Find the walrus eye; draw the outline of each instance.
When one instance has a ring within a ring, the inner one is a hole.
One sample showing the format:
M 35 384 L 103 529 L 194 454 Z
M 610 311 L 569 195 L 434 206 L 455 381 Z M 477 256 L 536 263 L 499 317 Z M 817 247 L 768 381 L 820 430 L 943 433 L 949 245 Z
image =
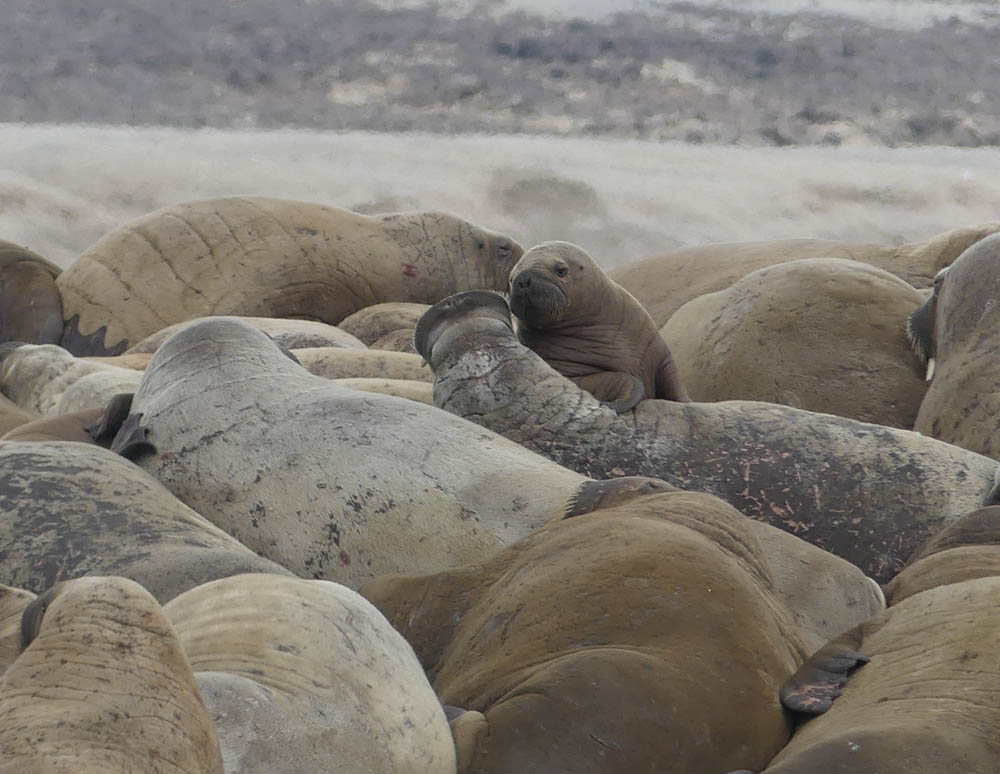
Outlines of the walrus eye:
M 560 277 L 565 277 L 568 272 L 568 268 L 564 265 L 558 265 L 554 270 L 555 274 Z
M 510 256 L 511 252 L 511 244 L 505 241 L 500 243 L 496 247 L 496 251 L 499 257 L 505 260 Z

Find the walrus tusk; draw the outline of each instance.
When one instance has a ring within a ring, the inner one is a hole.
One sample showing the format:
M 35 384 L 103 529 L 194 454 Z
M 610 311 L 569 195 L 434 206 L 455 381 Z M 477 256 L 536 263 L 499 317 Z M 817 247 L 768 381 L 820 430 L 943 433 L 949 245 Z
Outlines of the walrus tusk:
M 935 370 L 935 363 L 936 361 L 934 357 L 928 359 L 926 372 L 925 381 L 931 381 L 933 378 Z

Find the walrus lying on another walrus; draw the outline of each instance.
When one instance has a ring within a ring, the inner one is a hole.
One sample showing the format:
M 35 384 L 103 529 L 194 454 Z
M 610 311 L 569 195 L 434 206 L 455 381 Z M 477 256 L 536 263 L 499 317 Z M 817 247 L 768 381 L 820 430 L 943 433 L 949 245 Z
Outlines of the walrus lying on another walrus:
M 541 356 L 549 365 L 618 412 L 628 411 L 645 398 L 660 398 L 678 401 L 689 400 L 668 347 L 648 313 L 634 297 L 605 274 L 598 263 L 579 247 L 568 242 L 546 242 L 527 251 L 510 272 L 510 307 L 517 320 L 516 330 L 520 341 Z
M 415 346 L 434 370 L 434 405 L 480 424 L 581 473 L 592 476 L 653 475 L 679 487 L 714 493 L 750 516 L 782 528 L 849 561 L 880 582 L 890 579 L 920 543 L 950 520 L 977 507 L 992 486 L 997 463 L 989 458 L 907 431 L 772 404 L 744 401 L 698 404 L 646 399 L 631 412 L 620 416 L 556 372 L 515 337 L 505 301 L 496 293 L 472 290 L 437 303 L 423 316 L 415 334 Z
M 136 463 L 166 485 L 177 497 L 251 548 L 303 577 L 325 578 L 353 586 L 384 572 L 426 572 L 446 569 L 503 547 L 562 514 L 586 478 L 468 421 L 415 401 L 341 387 L 309 372 L 285 355 L 264 333 L 242 321 L 220 316 L 188 326 L 164 343 L 151 361 L 134 396 L 130 421 L 121 429 L 111 448 L 135 454 Z

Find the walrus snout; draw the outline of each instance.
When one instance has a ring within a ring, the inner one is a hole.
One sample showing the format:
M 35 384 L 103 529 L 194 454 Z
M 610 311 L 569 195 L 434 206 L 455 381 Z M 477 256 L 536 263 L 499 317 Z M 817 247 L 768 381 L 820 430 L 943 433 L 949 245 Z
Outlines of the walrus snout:
M 430 363 L 433 346 L 445 329 L 459 319 L 479 318 L 499 320 L 512 330 L 510 311 L 503 296 L 493 291 L 481 290 L 471 290 L 452 295 L 431 306 L 419 319 L 414 330 L 414 350 Z
M 566 305 L 567 297 L 562 288 L 548 276 L 548 272 L 536 269 L 522 270 L 511 277 L 510 288 L 510 309 L 517 318 L 531 325 L 536 325 L 557 320 Z

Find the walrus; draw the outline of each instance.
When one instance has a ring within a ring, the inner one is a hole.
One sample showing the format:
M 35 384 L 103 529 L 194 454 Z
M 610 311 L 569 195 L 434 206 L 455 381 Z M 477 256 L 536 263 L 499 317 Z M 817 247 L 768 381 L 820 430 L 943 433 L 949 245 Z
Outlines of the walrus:
M 176 631 L 215 724 L 229 774 L 303 774 L 333 770 L 361 774 L 446 774 L 455 772 L 455 753 L 445 714 L 410 645 L 372 604 L 352 590 L 331 582 L 270 575 L 244 575 L 203 584 L 171 600 L 163 609 Z
M 378 349 L 389 349 L 395 351 L 412 351 L 412 332 L 419 318 L 428 309 L 428 304 L 422 304 L 399 302 L 389 302 L 364 308 L 344 319 L 338 327 L 353 334 L 370 347 Z
M 596 261 L 578 246 L 565 242 L 554 241 L 535 246 L 525 253 L 510 272 L 510 308 L 517 319 L 517 337 L 556 370 L 619 412 L 629 411 L 641 400 L 653 397 L 685 402 L 689 400 L 668 347 L 648 313 L 631 294 L 607 276 Z
M 11 242 L 0 240 L 0 342 L 15 341 L 54 344 L 59 343 L 62 333 L 62 299 L 55 282 L 61 271 L 59 267 L 32 251 Z
M 0 676 L 7 668 L 20 654 L 23 648 L 21 632 L 21 624 L 24 612 L 37 595 L 29 591 L 5 585 L 0 585 Z
M 138 774 L 223 774 L 223 762 L 215 730 L 175 631 L 154 598 L 135 582 L 115 577 L 88 577 L 60 583 L 29 604 L 22 620 L 23 651 L 4 672 L 0 684 L 0 772 L 12 774 L 27 772 L 75 772 L 87 774 L 128 771 Z
M 141 371 L 76 357 L 60 346 L 51 344 L 39 345 L 9 343 L 0 352 L 0 389 L 21 408 L 45 416 L 105 405 L 114 394 L 133 392 L 141 377 Z
M 476 737 L 462 754 L 468 774 L 556 771 L 592 774 L 649 771 L 682 774 L 724 771 L 741 765 L 762 768 L 790 737 L 794 724 L 779 703 L 779 688 L 809 653 L 775 587 L 762 549 L 746 519 L 716 498 L 697 492 L 666 491 L 550 524 L 504 550 L 475 563 L 433 575 L 378 577 L 361 590 L 412 644 L 443 703 L 482 715 L 464 731 Z M 457 746 L 464 748 L 463 731 L 455 724 Z
M 996 420 L 1000 407 L 1000 367 L 995 356 L 1000 345 L 1000 311 L 996 302 L 1000 281 L 1000 233 L 979 241 L 963 253 L 937 277 L 932 295 L 909 319 L 908 328 L 914 348 L 928 364 L 927 374 L 930 384 L 917 416 L 914 428 L 930 436 L 1000 460 L 1000 432 Z
M 868 264 L 840 259 L 818 258 L 787 262 L 752 272 L 725 289 L 697 297 L 678 309 L 661 330 L 694 401 L 751 400 L 771 402 L 911 430 L 926 389 L 921 366 L 908 344 L 903 328 L 907 316 L 924 302 L 920 292 L 896 276 Z
M 303 367 L 313 374 L 333 380 L 346 378 L 387 379 L 431 382 L 432 373 L 423 365 L 421 357 L 414 353 L 396 352 L 368 349 L 355 349 L 324 347 L 292 350 L 296 357 Z
M 336 384 L 353 389 L 364 391 L 391 395 L 416 401 L 429 405 L 433 405 L 432 392 L 432 385 L 427 381 L 399 379 L 361 378 L 347 378 L 331 380 Z
M 838 258 L 868 263 L 890 272 L 917 288 L 929 287 L 938 271 L 952 262 L 969 246 L 1000 229 L 999 222 L 950 230 L 924 241 L 893 246 L 876 244 L 805 238 L 750 242 L 720 243 L 679 248 L 611 269 L 608 275 L 633 294 L 651 314 L 658 329 L 663 327 L 676 310 L 692 299 L 704 294 L 722 290 L 751 272 L 768 266 L 806 258 Z
M 844 772 L 878 772 L 882 774 L 938 774 L 951 771 L 972 774 L 992 774 L 1000 757 L 1000 713 L 995 676 L 1000 672 L 1000 651 L 996 647 L 996 632 L 1000 622 L 1000 577 L 989 577 L 944 585 L 918 593 L 837 637 L 808 660 L 790 682 L 795 687 L 840 692 L 830 709 L 802 725 L 761 774 L 840 774 Z M 842 688 L 834 687 L 827 666 L 853 662 L 860 651 L 868 663 L 848 671 Z
M 630 415 L 620 416 L 569 381 L 518 341 L 501 298 L 493 293 L 471 291 L 432 305 L 419 324 L 415 344 L 434 372 L 433 404 L 507 437 L 579 473 L 596 478 L 624 475 L 652 476 L 682 488 L 714 493 L 747 515 L 786 530 L 853 563 L 880 583 L 889 579 L 924 540 L 947 523 L 977 507 L 992 486 L 997 463 L 981 455 L 908 431 L 762 402 L 679 403 L 661 400 L 642 401 Z
M 135 443 L 149 447 L 132 457 L 179 498 L 252 549 L 303 577 L 330 579 L 352 587 L 379 573 L 438 571 L 504 546 L 560 515 L 586 478 L 464 419 L 411 400 L 345 388 L 314 375 L 284 355 L 264 333 L 239 320 L 218 317 L 183 328 L 160 347 L 147 368 L 132 403 L 132 415 L 117 434 L 111 448 L 130 454 Z
M 238 317 L 266 333 L 279 344 L 289 349 L 324 347 L 341 347 L 359 349 L 364 349 L 367 345 L 355 336 L 336 326 L 311 320 L 258 317 Z M 206 318 L 197 318 L 173 324 L 151 334 L 129 348 L 125 354 L 152 354 L 168 338 L 184 326 Z
M 149 475 L 117 454 L 96 445 L 60 441 L 5 441 L 0 444 L 0 576 L 10 584 L 39 594 L 57 582 L 85 575 L 117 575 L 139 582 L 162 603 L 203 582 L 231 575 L 253 572 L 288 574 L 285 569 L 251 551 L 179 501 Z
M 57 279 L 65 323 L 60 344 L 76 355 L 119 354 L 145 337 L 171 324 L 212 314 L 309 319 L 334 325 L 361 308 L 389 301 L 431 303 L 460 290 L 474 288 L 506 289 L 508 272 L 524 251 L 513 240 L 443 212 L 418 212 L 368 216 L 319 204 L 270 198 L 233 196 L 178 204 L 155 211 L 110 232 L 84 251 Z
M 911 557 L 905 568 L 886 585 L 885 592 L 890 603 L 894 604 L 930 588 L 981 577 L 1000 576 L 1000 505 L 977 509 L 953 522 L 925 542 Z
M 35 412 L 23 409 L 0 392 L 0 434 L 5 434 L 20 426 L 39 418 L 39 415 Z

